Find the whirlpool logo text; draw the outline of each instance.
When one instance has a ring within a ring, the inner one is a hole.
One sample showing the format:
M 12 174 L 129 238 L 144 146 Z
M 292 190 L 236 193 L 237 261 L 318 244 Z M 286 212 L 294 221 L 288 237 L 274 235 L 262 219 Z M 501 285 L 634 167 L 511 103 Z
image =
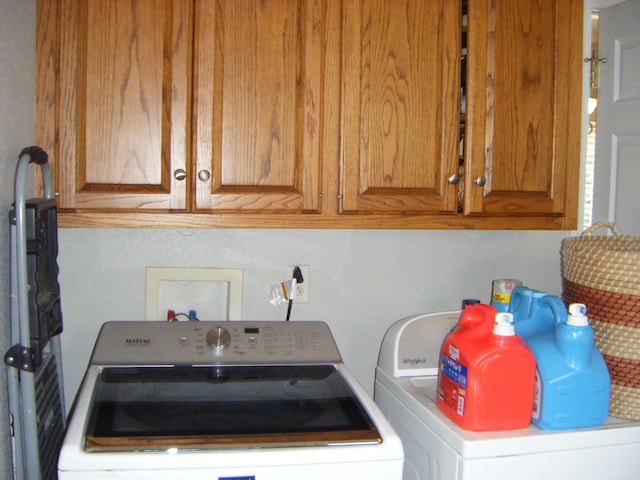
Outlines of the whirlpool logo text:
M 414 367 L 418 365 L 426 364 L 427 362 L 426 358 L 422 357 L 417 357 L 409 358 L 405 357 L 404 359 L 403 357 L 403 363 L 412 367 Z

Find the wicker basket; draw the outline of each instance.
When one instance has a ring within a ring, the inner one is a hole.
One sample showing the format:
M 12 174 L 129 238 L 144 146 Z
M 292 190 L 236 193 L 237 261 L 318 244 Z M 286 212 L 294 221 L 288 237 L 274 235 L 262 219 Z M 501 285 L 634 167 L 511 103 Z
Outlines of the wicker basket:
M 581 236 L 563 239 L 561 252 L 563 297 L 564 303 L 582 303 L 586 305 L 595 333 L 595 341 L 607 364 L 611 377 L 610 414 L 621 418 L 640 419 L 640 237 L 625 235 L 612 223 L 600 222 L 587 229 Z M 601 227 L 609 228 L 614 235 L 599 236 L 592 234 Z

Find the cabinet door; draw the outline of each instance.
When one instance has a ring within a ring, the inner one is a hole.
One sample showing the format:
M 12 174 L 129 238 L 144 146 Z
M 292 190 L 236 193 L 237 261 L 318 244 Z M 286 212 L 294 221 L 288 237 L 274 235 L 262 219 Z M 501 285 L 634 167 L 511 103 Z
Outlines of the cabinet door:
M 39 72 L 39 92 L 52 92 L 52 102 L 41 98 L 39 102 L 46 103 L 44 116 L 59 136 L 54 156 L 60 207 L 64 209 L 183 209 L 186 205 L 186 183 L 180 174 L 174 176 L 175 170 L 186 170 L 186 153 L 188 132 L 189 53 L 192 10 L 188 1 L 154 1 L 102 0 L 98 1 L 66 0 L 42 0 L 39 4 L 39 17 L 46 13 L 51 17 L 39 18 L 40 22 L 55 22 L 56 27 L 48 30 L 58 38 L 39 38 L 40 56 L 51 53 L 44 45 L 53 45 L 53 64 L 58 66 L 57 92 L 42 68 Z M 39 25 L 39 34 L 46 30 Z
M 197 167 L 196 192 L 196 209 L 221 212 L 248 212 L 261 213 L 318 211 L 320 207 L 320 142 L 323 125 L 321 115 L 322 92 L 323 16 L 326 9 L 322 0 L 216 1 L 199 1 L 196 6 L 195 51 L 195 155 Z
M 582 58 L 582 0 L 469 0 L 468 50 L 467 133 L 468 146 L 465 185 L 465 213 L 492 216 L 566 216 L 566 227 L 575 226 L 579 174 Z
M 343 3 L 343 108 L 341 213 L 456 213 L 457 187 L 448 183 L 448 178 L 458 172 L 458 147 L 460 80 L 461 9 L 459 3 L 448 0 L 354 0 Z

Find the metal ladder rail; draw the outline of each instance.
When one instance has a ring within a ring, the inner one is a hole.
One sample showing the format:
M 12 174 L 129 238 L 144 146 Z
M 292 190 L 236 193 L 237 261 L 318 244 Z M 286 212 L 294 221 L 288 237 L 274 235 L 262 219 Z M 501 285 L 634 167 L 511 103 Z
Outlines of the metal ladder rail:
M 22 480 L 24 477 L 24 454 L 23 433 L 24 429 L 22 421 L 22 411 L 20 389 L 20 368 L 12 366 L 7 366 L 8 396 L 8 402 L 12 433 L 11 439 L 12 445 L 13 459 L 13 476 L 14 480 Z M 10 345 L 20 345 L 20 334 L 19 323 L 17 329 L 15 320 L 19 318 L 17 276 L 16 236 L 14 222 L 11 221 L 10 243 L 11 253 L 10 264 L 11 262 L 11 272 L 10 276 L 11 288 L 11 308 Z
M 9 403 L 13 418 L 14 444 L 14 479 L 41 480 L 41 470 L 39 453 L 35 384 L 35 372 L 28 367 L 31 337 L 28 303 L 27 252 L 27 243 L 25 209 L 25 190 L 27 169 L 30 163 L 38 164 L 41 170 L 44 189 L 44 199 L 54 199 L 51 171 L 49 167 L 47 154 L 38 147 L 28 147 L 21 152 L 16 171 L 14 201 L 15 218 L 11 226 L 12 259 L 11 264 L 11 337 L 12 345 L 20 345 L 19 367 L 9 367 L 8 377 L 9 385 Z M 50 339 L 50 349 L 55 356 L 62 412 L 65 410 L 61 361 L 61 346 L 60 339 L 57 335 Z

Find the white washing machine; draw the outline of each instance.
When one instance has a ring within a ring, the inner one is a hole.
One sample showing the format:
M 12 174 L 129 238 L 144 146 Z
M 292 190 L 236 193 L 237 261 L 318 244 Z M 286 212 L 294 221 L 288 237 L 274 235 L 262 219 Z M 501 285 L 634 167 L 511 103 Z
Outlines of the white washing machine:
M 143 479 L 164 480 L 186 478 L 193 480 L 353 479 L 360 478 L 387 480 L 402 477 L 403 453 L 401 441 L 375 404 L 345 367 L 327 325 L 321 322 L 195 322 L 107 322 L 101 329 L 89 366 L 75 402 L 58 462 L 58 480 Z
M 634 480 L 640 478 L 640 422 L 610 417 L 604 425 L 597 428 L 566 431 L 544 431 L 533 425 L 524 430 L 495 432 L 473 432 L 463 430 L 441 413 L 435 402 L 437 385 L 439 353 L 442 342 L 458 320 L 460 311 L 418 315 L 400 320 L 390 327 L 383 340 L 376 370 L 374 399 L 400 436 L 404 444 L 405 460 L 403 479 L 408 480 L 506 480 L 599 479 Z

